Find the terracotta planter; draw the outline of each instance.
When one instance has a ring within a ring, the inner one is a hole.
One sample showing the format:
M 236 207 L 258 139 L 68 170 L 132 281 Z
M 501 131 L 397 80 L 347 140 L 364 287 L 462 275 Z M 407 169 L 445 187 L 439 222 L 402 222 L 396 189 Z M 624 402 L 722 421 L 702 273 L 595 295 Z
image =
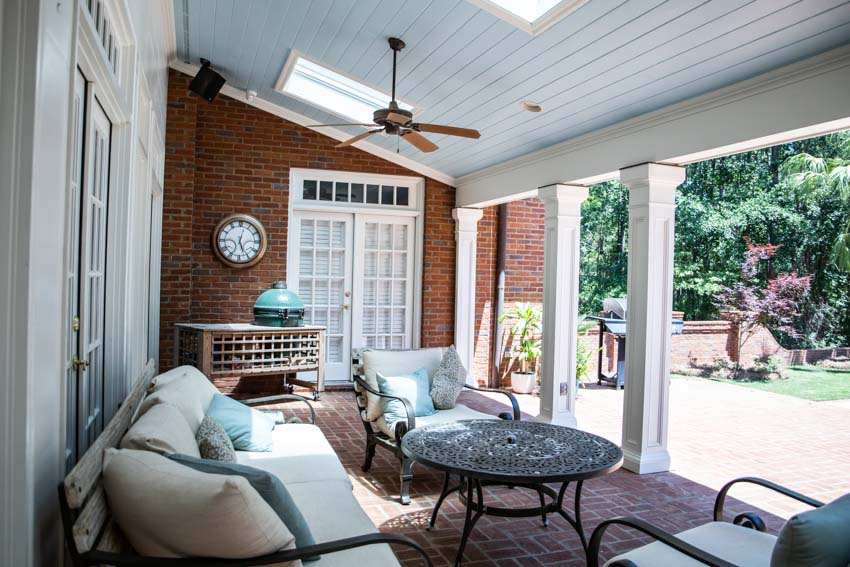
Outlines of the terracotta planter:
M 513 392 L 520 394 L 528 394 L 532 392 L 536 384 L 536 375 L 532 373 L 511 372 L 511 385 Z

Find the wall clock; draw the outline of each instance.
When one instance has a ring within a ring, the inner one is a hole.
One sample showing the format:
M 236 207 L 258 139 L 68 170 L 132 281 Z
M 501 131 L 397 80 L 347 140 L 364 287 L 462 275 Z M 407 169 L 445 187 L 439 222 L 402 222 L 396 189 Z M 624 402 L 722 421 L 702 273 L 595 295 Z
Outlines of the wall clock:
M 261 223 L 254 217 L 244 214 L 233 214 L 225 217 L 215 227 L 211 236 L 211 244 L 213 252 L 221 262 L 230 267 L 237 268 L 246 268 L 254 265 L 260 261 L 266 252 L 267 242 L 267 234 Z

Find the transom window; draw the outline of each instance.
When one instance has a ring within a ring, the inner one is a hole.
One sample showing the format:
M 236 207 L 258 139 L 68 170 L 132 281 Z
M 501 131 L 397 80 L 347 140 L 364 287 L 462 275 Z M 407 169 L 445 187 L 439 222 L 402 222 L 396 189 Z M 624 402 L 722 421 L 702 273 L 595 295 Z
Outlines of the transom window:
M 342 203 L 360 205 L 378 205 L 407 207 L 411 205 L 410 194 L 410 188 L 406 186 L 363 183 L 336 182 L 327 180 L 305 179 L 302 186 L 301 200 L 309 202 Z
M 588 2 L 590 0 L 467 0 L 471 3 L 491 13 L 533 35 L 541 33 Z
M 358 123 L 372 124 L 374 111 L 383 108 L 387 108 L 391 98 L 390 94 L 307 59 L 294 50 L 290 55 L 275 90 Z M 413 112 L 415 107 L 403 101 L 397 101 L 400 108 Z

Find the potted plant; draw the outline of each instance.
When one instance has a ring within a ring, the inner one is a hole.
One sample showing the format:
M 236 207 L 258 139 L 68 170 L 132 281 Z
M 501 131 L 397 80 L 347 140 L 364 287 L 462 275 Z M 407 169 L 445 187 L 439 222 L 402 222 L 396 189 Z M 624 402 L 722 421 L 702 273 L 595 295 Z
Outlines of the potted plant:
M 517 303 L 514 307 L 507 310 L 500 318 L 500 322 L 510 319 L 515 321 L 510 331 L 513 344 L 512 349 L 519 364 L 519 371 L 511 372 L 511 385 L 514 392 L 522 394 L 527 394 L 532 392 L 536 384 L 536 369 L 531 369 L 541 355 L 541 342 L 540 338 L 541 320 L 541 310 L 528 303 Z

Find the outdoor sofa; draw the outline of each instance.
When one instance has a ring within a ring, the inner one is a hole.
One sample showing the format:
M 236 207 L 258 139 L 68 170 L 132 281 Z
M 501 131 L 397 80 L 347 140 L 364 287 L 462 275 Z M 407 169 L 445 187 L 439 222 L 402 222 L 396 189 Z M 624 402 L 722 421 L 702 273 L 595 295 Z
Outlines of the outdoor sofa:
M 420 546 L 404 536 L 379 532 L 353 496 L 351 483 L 337 456 L 315 422 L 315 413 L 309 401 L 299 396 L 285 395 L 261 398 L 247 403 L 265 403 L 295 400 L 307 404 L 312 423 L 284 423 L 273 428 L 274 443 L 272 452 L 237 452 L 238 463 L 271 472 L 281 480 L 303 515 L 317 543 L 310 547 L 279 550 L 259 556 L 234 558 L 201 556 L 172 558 L 139 556 L 127 542 L 133 538 L 118 527 L 118 510 L 110 510 L 110 504 L 117 496 L 104 489 L 104 458 L 116 454 L 113 450 L 144 413 L 160 403 L 177 407 L 186 417 L 186 423 L 198 423 L 198 412 L 203 414 L 217 391 L 201 372 L 190 366 L 179 367 L 154 378 L 154 363 L 150 360 L 144 372 L 109 424 L 59 487 L 60 506 L 68 548 L 74 567 L 93 565 L 139 566 L 170 565 L 185 567 L 203 566 L 300 565 L 300 559 L 321 556 L 319 560 L 305 563 L 315 567 L 331 567 L 356 565 L 399 566 L 389 543 L 416 549 L 426 566 L 432 564 Z M 157 438 L 146 431 L 145 441 L 155 447 L 170 446 L 179 432 L 170 431 Z M 140 497 L 156 499 L 158 486 L 153 482 Z M 202 523 L 208 514 L 201 512 L 195 517 Z M 202 545 L 219 546 L 221 542 L 209 540 Z M 186 431 L 185 435 L 194 440 L 194 431 Z M 167 458 L 157 454 L 146 459 Z M 263 530 L 268 526 L 257 525 L 254 529 Z M 186 486 L 187 492 L 197 488 Z

